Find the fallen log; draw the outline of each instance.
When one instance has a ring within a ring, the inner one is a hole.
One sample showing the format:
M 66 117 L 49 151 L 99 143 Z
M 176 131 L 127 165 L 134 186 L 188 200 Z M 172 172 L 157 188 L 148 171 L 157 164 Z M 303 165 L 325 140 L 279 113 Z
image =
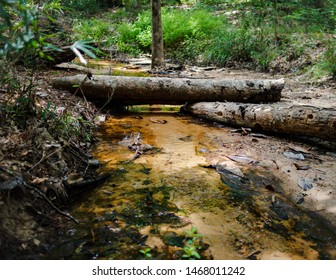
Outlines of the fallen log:
M 99 75 L 88 78 L 84 75 L 74 75 L 76 76 L 60 77 L 53 79 L 52 84 L 55 88 L 68 90 L 74 93 L 80 85 L 80 90 L 87 100 L 103 103 L 110 101 L 111 105 L 163 104 L 179 105 L 188 102 L 214 101 L 253 102 L 272 102 L 279 101 L 281 97 L 281 92 L 284 86 L 284 80 L 229 80 L 207 79 L 200 79 L 145 77 L 105 76 Z
M 207 102 L 199 102 L 201 103 L 188 104 L 183 107 L 183 111 L 190 113 L 193 115 L 228 125 L 243 127 L 249 127 L 256 131 L 270 132 L 282 134 L 288 134 L 296 136 L 301 136 L 312 137 L 330 141 L 336 141 L 336 108 L 327 108 L 308 105 L 297 105 L 285 102 L 280 102 L 272 104 L 255 104 L 233 103 Z

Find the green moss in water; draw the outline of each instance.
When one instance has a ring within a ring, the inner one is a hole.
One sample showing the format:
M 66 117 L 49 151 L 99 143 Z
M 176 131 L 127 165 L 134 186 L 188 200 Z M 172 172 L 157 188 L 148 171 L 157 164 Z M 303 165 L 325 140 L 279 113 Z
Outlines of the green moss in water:
M 130 71 L 117 69 L 113 69 L 115 70 L 112 70 L 112 76 L 122 76 L 139 77 L 149 77 L 150 75 L 148 73 L 139 71 Z

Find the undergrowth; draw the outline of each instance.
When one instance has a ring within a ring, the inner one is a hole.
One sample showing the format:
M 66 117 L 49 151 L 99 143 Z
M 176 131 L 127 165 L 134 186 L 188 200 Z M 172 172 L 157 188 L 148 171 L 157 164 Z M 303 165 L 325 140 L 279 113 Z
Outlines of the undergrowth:
M 307 71 L 313 73 L 322 73 L 335 76 L 334 50 L 335 42 L 335 9 L 330 1 L 325 1 L 324 6 L 318 7 L 314 1 L 305 0 L 300 5 L 294 1 L 231 1 L 180 1 L 183 5 L 170 6 L 166 4 L 162 9 L 163 32 L 166 57 L 181 64 L 188 63 L 198 65 L 209 65 L 243 67 L 265 71 L 290 72 Z M 119 52 L 127 53 L 133 56 L 150 53 L 151 49 L 151 15 L 149 10 L 140 9 L 138 13 L 131 13 L 125 8 L 119 8 L 96 17 L 76 20 L 73 27 L 76 39 L 90 38 L 102 47 L 116 46 Z M 310 56 L 317 48 L 323 51 L 324 55 Z

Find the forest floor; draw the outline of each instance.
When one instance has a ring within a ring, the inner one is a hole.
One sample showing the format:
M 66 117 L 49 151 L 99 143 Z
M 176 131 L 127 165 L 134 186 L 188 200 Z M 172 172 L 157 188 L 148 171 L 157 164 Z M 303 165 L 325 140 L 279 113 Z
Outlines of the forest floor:
M 286 182 L 284 191 L 291 197 L 293 201 L 325 218 L 331 225 L 336 227 L 336 148 L 335 143 L 327 143 L 319 141 L 302 141 L 297 139 L 280 138 L 268 135 L 263 139 L 256 139 L 242 136 L 236 145 L 225 148 L 229 154 L 245 155 L 254 158 L 265 158 L 276 169 L 280 179 Z M 77 141 L 77 146 L 71 146 L 69 150 L 61 138 L 57 140 L 45 133 L 44 125 L 34 120 L 25 131 L 2 119 L 0 131 L 0 184 L 14 176 L 8 174 L 8 170 L 23 177 L 26 184 L 36 187 L 49 197 L 52 202 L 60 209 L 66 209 L 71 201 L 64 188 L 64 174 L 78 174 L 84 178 L 88 166 L 87 161 L 90 157 L 90 144 Z M 0 190 L 0 259 L 30 259 L 43 258 L 53 237 L 60 229 L 56 227 L 66 218 L 50 207 L 46 200 L 31 189 L 22 186 L 9 191 Z M 239 78 L 250 79 L 285 78 L 285 87 L 283 91 L 283 99 L 289 100 L 294 103 L 336 108 L 336 82 L 327 79 L 313 82 L 304 76 L 286 75 L 273 75 L 242 70 L 238 70 L 211 68 L 189 67 L 182 71 L 173 73 L 181 77 L 206 78 Z M 45 106 L 48 102 L 55 104 L 55 108 L 67 108 L 76 114 L 85 115 L 87 121 L 98 127 L 97 115 L 101 115 L 101 120 L 105 119 L 92 104 L 87 103 L 79 97 L 72 96 L 65 92 L 52 89 L 49 85 L 50 78 L 54 75 L 70 75 L 76 73 L 62 70 L 53 70 L 39 75 L 37 93 L 39 106 Z M 302 154 L 305 159 L 301 161 L 283 156 L 285 151 L 290 151 L 296 154 Z M 311 183 L 312 189 L 303 190 L 298 184 L 302 178 Z M 142 66 L 141 70 L 146 71 L 149 66 Z M 55 152 L 56 147 L 60 147 L 60 152 Z M 66 171 L 60 173 L 60 167 Z M 84 164 L 79 162 L 84 158 Z M 5 114 L 2 108 L 1 115 Z M 1 93 L 3 100 L 5 94 Z

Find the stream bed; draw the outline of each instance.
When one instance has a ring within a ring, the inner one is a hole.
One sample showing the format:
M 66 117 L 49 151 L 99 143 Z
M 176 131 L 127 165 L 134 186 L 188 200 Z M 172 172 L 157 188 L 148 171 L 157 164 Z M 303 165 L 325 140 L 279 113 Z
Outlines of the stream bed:
M 65 259 L 232 259 L 336 259 L 336 236 L 333 226 L 313 211 L 306 210 L 300 206 L 304 196 L 294 201 L 284 187 L 287 181 L 279 175 L 279 168 L 272 154 L 251 154 L 250 150 L 263 150 L 263 138 L 242 136 L 221 125 L 207 123 L 173 112 L 135 112 L 126 115 L 108 118 L 97 135 L 99 139 L 92 152 L 94 156 L 102 165 L 102 172 L 111 172 L 111 178 L 101 186 L 97 186 L 85 192 L 69 212 L 81 222 L 77 225 L 71 222 L 65 226 L 57 245 L 50 249 L 50 258 Z

